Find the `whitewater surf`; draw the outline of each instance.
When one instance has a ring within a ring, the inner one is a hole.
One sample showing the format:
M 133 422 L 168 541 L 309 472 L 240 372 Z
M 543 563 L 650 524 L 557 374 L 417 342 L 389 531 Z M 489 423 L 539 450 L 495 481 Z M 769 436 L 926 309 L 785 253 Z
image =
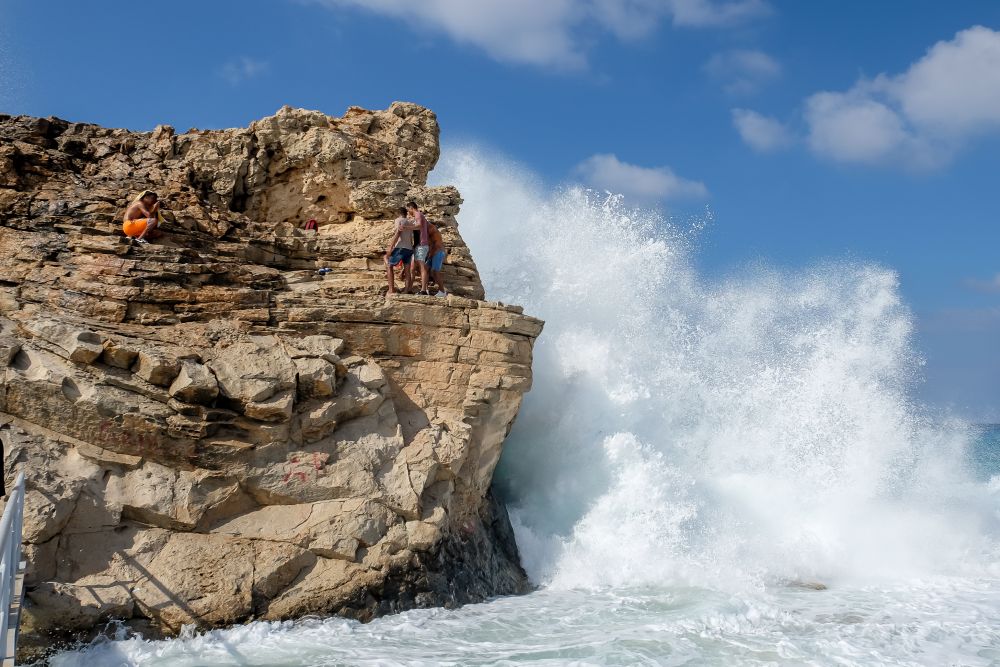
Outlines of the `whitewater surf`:
M 547 322 L 536 348 L 534 385 L 506 445 L 496 479 L 511 512 L 524 564 L 539 591 L 454 610 L 416 610 L 363 625 L 338 618 L 253 624 L 165 641 L 103 640 L 53 658 L 53 665 L 328 665 L 645 664 L 988 665 L 1000 663 L 1000 472 L 996 456 L 972 456 L 996 436 L 929 414 L 913 397 L 922 362 L 913 342 L 913 322 L 892 269 L 860 262 L 830 261 L 795 273 L 755 265 L 721 279 L 708 279 L 695 269 L 698 237 L 706 220 L 678 226 L 655 211 L 628 208 L 615 196 L 569 187 L 547 191 L 530 172 L 468 149 L 449 150 L 433 178 L 459 186 L 465 200 L 459 220 L 491 298 L 520 304 Z

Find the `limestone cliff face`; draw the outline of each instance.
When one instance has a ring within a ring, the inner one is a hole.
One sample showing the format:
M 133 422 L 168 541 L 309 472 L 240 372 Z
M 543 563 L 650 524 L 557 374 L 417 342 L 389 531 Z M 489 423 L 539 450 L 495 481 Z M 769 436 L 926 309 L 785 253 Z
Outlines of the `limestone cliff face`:
M 398 102 L 383 112 L 351 108 L 342 119 L 288 107 L 243 129 L 176 133 L 169 127 L 138 133 L 48 119 L 0 116 L 0 427 L 8 484 L 19 468 L 27 473 L 26 552 L 30 563 L 26 633 L 86 631 L 117 617 L 152 632 L 174 633 L 190 622 L 203 627 L 330 612 L 363 619 L 408 607 L 460 603 L 526 588 L 505 513 L 490 495 L 491 478 L 503 443 L 531 381 L 531 351 L 542 324 L 511 306 L 485 302 L 479 275 L 455 223 L 461 199 L 456 189 L 423 185 L 439 154 L 437 118 L 423 107 Z M 390 235 L 394 208 L 414 198 L 440 228 L 450 251 L 444 274 L 455 296 L 385 298 L 382 254 Z M 164 240 L 143 247 L 120 235 L 120 217 L 135 191 L 156 189 L 173 217 Z M 299 229 L 308 217 L 319 220 L 318 232 Z

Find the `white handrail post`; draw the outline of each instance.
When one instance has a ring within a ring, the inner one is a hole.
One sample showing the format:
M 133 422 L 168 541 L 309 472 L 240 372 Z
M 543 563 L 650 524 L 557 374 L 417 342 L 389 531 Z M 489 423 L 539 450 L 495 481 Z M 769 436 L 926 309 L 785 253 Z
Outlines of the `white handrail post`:
M 8 495 L 7 501 L 0 524 L 0 646 L 3 652 L 0 667 L 13 666 L 15 656 L 23 590 L 23 579 L 24 567 L 20 560 L 22 536 L 25 487 L 24 475 L 22 471 L 17 476 L 14 484 Z

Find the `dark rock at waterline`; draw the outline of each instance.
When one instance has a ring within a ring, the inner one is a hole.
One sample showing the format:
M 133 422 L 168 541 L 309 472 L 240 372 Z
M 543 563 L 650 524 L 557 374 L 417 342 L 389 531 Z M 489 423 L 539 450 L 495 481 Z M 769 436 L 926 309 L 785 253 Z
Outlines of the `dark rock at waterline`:
M 451 608 L 498 596 L 528 593 L 532 587 L 522 567 L 506 509 L 495 497 L 491 490 L 477 520 L 450 534 L 431 551 L 414 555 L 411 563 L 407 567 L 392 566 L 378 586 L 359 591 L 347 604 L 324 611 L 364 621 L 380 616 L 412 609 L 441 606 Z

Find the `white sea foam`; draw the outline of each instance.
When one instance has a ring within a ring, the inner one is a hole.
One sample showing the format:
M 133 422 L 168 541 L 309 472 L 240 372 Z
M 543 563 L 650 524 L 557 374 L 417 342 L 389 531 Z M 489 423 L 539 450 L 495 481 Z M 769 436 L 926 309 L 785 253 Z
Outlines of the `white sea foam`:
M 995 622 L 1000 588 L 972 587 L 948 580 L 910 583 L 903 587 L 875 587 L 817 592 L 783 588 L 746 595 L 691 588 L 583 591 L 549 589 L 528 595 L 450 610 L 417 610 L 363 624 L 336 619 L 275 623 L 260 622 L 168 641 L 151 642 L 138 639 L 101 643 L 56 657 L 51 667 L 139 666 L 179 667 L 247 665 L 281 667 L 352 665 L 406 666 L 539 665 L 777 665 L 955 665 L 987 667 L 1000 661 L 1000 626 Z
M 470 149 L 449 150 L 434 179 L 459 185 L 465 201 L 459 221 L 492 298 L 515 302 L 547 321 L 536 347 L 534 387 L 509 438 L 498 477 L 509 500 L 523 561 L 542 591 L 456 610 L 418 610 L 362 625 L 337 619 L 256 624 L 165 642 L 115 641 L 59 656 L 54 665 L 285 665 L 688 664 L 988 665 L 1000 662 L 1000 476 L 981 483 L 966 473 L 967 436 L 959 425 L 935 425 L 909 397 L 921 363 L 911 344 L 911 319 L 891 269 L 857 262 L 829 262 L 794 273 L 754 265 L 720 280 L 707 280 L 694 269 L 694 253 L 704 219 L 677 226 L 655 212 L 628 209 L 619 198 L 572 188 L 545 192 L 531 173 Z M 787 585 L 818 582 L 830 587 L 820 591 Z
M 959 429 L 935 428 L 909 397 L 921 363 L 911 344 L 911 315 L 899 297 L 897 274 L 883 267 L 854 262 L 828 262 L 793 274 L 755 265 L 716 282 L 704 280 L 692 266 L 693 229 L 679 228 L 655 212 L 628 209 L 618 198 L 569 187 L 552 194 L 536 190 L 533 177 L 512 165 L 492 163 L 469 149 L 450 153 L 438 178 L 460 184 L 465 201 L 460 223 L 492 297 L 519 303 L 548 323 L 536 348 L 535 387 L 506 446 L 500 473 L 513 508 L 526 563 L 536 580 L 559 588 L 656 584 L 695 585 L 732 590 L 786 580 L 876 580 L 975 571 L 995 560 L 996 521 L 986 487 L 970 483 L 963 468 L 966 439 Z

